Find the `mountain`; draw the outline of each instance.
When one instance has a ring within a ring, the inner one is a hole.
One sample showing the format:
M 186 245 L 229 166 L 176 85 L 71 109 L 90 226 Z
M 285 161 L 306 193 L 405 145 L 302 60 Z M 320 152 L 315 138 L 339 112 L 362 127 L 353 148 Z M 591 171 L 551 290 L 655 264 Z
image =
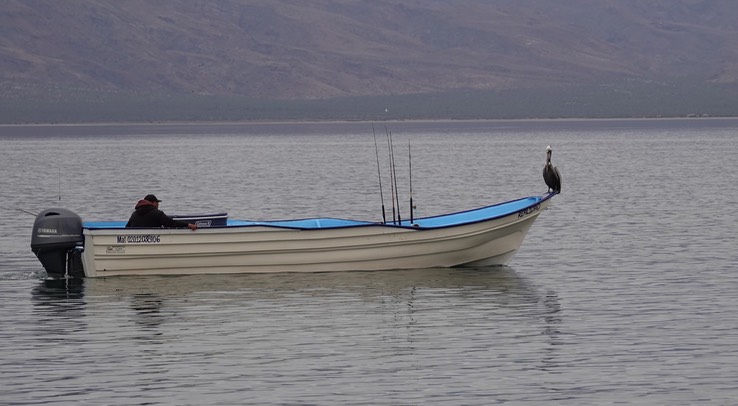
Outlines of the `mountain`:
M 0 122 L 86 120 L 73 109 L 87 112 L 88 120 L 109 119 L 132 120 L 156 120 L 152 105 L 164 119 L 219 119 L 288 118 L 266 112 L 271 108 L 302 117 L 327 118 L 328 110 L 339 106 L 346 118 L 368 118 L 346 108 L 346 99 L 360 107 L 409 102 L 427 106 L 426 115 L 476 117 L 491 113 L 463 111 L 435 99 L 452 100 L 466 104 L 511 100 L 523 110 L 506 112 L 507 116 L 559 116 L 607 115 L 606 109 L 620 109 L 613 115 L 635 115 L 705 113 L 716 115 L 734 115 L 738 73 L 738 2 L 727 0 L 419 0 L 220 0 L 216 1 L 166 0 L 157 2 L 137 0 L 3 0 L 0 16 L 0 100 L 6 106 L 0 114 Z M 640 111 L 629 108 L 634 97 L 672 106 Z M 545 110 L 525 102 L 575 103 L 568 111 Z M 203 105 L 210 106 L 210 115 L 195 114 Z M 590 106 L 579 111 L 576 104 Z

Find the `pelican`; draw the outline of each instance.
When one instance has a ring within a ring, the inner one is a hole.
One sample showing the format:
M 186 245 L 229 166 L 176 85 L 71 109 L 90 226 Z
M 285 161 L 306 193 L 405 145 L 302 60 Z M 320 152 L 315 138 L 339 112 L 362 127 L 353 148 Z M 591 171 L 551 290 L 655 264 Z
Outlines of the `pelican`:
M 546 147 L 547 155 L 547 159 L 546 164 L 543 169 L 543 177 L 545 182 L 549 188 L 549 192 L 553 190 L 553 191 L 560 194 L 561 188 L 561 176 L 557 168 L 551 164 L 552 149 L 550 145 Z

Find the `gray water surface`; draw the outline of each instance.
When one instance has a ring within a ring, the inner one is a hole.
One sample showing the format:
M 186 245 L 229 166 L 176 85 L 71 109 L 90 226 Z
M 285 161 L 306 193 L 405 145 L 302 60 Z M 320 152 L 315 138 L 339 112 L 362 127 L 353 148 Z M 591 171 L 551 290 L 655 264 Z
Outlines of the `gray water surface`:
M 29 248 L 33 215 L 23 214 L 61 205 L 88 220 L 126 219 L 141 196 L 155 192 L 167 214 L 227 211 L 232 218 L 257 220 L 320 216 L 381 220 L 381 206 L 372 124 L 199 124 L 0 127 L 2 232 L 0 238 L 0 404 L 178 405 L 227 404 L 401 405 L 574 404 L 732 405 L 738 397 L 738 277 L 735 273 L 737 216 L 730 206 L 738 198 L 735 153 L 738 148 L 738 119 L 616 120 L 424 123 L 391 123 L 402 205 L 408 204 L 407 142 L 411 141 L 413 193 L 417 217 L 460 210 L 545 192 L 541 171 L 549 143 L 563 178 L 563 191 L 537 221 L 509 267 L 297 274 L 103 278 L 78 281 L 48 279 Z M 377 126 L 385 200 L 389 208 L 385 125 Z

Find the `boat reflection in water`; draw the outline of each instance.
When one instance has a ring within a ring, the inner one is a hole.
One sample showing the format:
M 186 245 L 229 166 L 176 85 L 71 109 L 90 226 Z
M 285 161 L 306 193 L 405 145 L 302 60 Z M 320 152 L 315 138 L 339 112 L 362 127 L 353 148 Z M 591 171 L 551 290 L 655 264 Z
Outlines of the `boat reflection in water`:
M 285 362 L 282 357 L 296 356 L 306 349 L 336 356 L 349 363 L 353 357 L 381 353 L 392 356 L 395 361 L 411 363 L 423 357 L 428 346 L 451 346 L 442 352 L 449 358 L 462 357 L 461 351 L 490 351 L 494 346 L 517 347 L 521 336 L 526 336 L 531 365 L 546 371 L 557 368 L 561 326 L 559 301 L 555 292 L 542 289 L 507 266 L 491 267 L 410 269 L 390 271 L 117 277 L 41 281 L 33 293 L 34 312 L 38 321 L 38 335 L 43 341 L 58 344 L 61 351 L 111 353 L 135 349 L 160 362 L 196 352 L 203 361 L 219 354 L 241 354 L 245 362 Z M 358 353 L 349 348 L 363 346 Z
M 325 304 L 330 305 L 335 298 L 356 302 L 391 304 L 412 311 L 414 302 L 421 300 L 435 306 L 441 302 L 454 301 L 462 304 L 479 303 L 491 310 L 519 306 L 544 306 L 555 305 L 551 313 L 558 313 L 558 305 L 551 292 L 542 295 L 528 280 L 517 275 L 513 268 L 505 266 L 494 267 L 440 268 L 360 272 L 298 273 L 200 275 L 49 279 L 41 282 L 32 292 L 35 305 L 47 313 L 60 312 L 69 317 L 83 316 L 89 302 L 125 304 L 143 319 L 149 319 L 141 324 L 158 324 L 172 314 L 172 307 L 185 307 L 196 310 L 193 305 L 197 303 L 205 304 L 209 308 L 215 306 L 214 312 L 232 306 L 245 309 L 261 306 L 277 311 L 279 306 L 292 302 L 315 305 Z

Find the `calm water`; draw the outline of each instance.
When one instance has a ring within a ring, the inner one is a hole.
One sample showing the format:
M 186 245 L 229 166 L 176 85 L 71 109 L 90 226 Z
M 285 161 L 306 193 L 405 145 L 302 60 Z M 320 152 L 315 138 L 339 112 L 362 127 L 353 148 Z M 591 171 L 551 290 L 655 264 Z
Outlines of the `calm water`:
M 462 269 L 417 269 L 389 272 L 118 278 L 71 281 L 49 281 L 29 248 L 32 213 L 54 206 L 68 207 L 87 220 L 126 219 L 139 197 L 156 192 L 168 214 L 223 211 L 238 219 L 277 219 L 320 215 L 378 220 L 382 218 L 371 124 L 149 125 L 0 127 L 0 208 L 2 214 L 0 242 L 0 404 L 178 405 L 227 404 L 400 405 L 576 404 L 731 405 L 738 396 L 738 281 L 736 261 L 738 218 L 731 206 L 738 198 L 738 120 L 670 120 L 390 123 L 402 196 L 407 201 L 407 142 L 412 144 L 412 177 L 416 216 L 432 215 L 545 192 L 541 171 L 548 143 L 554 148 L 553 160 L 563 174 L 563 192 L 539 218 L 510 267 Z M 387 147 L 383 124 L 377 126 L 382 175 L 388 207 Z

